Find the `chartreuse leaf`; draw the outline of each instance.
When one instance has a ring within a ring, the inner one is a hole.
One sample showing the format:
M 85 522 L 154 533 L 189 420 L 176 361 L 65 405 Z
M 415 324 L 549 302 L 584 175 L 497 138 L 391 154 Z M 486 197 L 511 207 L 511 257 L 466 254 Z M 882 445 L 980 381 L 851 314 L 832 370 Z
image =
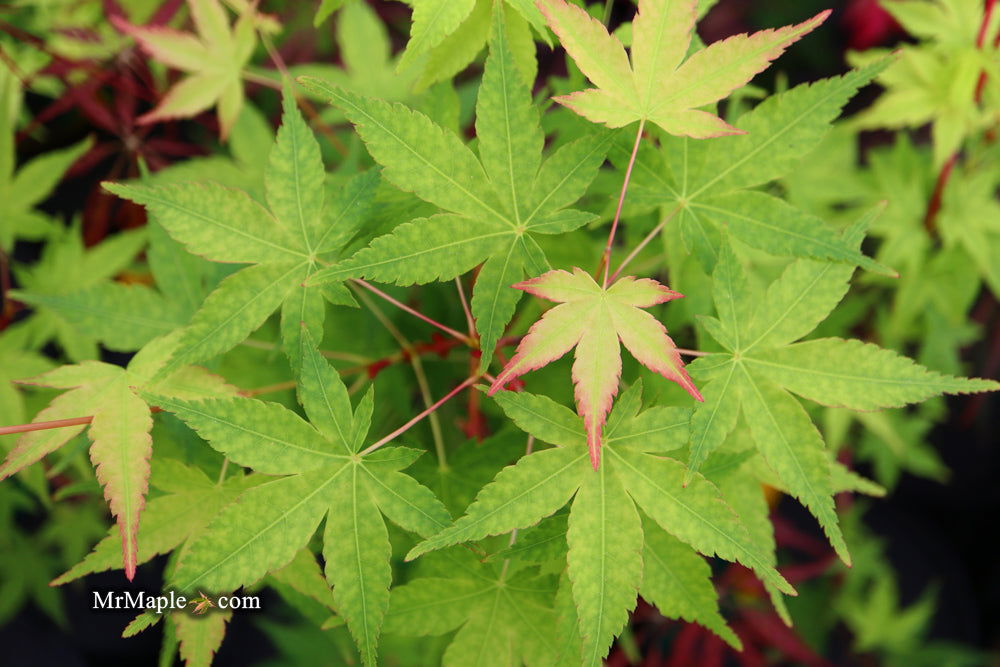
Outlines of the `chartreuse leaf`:
M 736 649 L 741 650 L 742 645 L 739 639 L 726 623 L 719 611 L 716 591 L 711 581 L 711 570 L 707 562 L 688 546 L 665 531 L 647 517 L 641 525 L 644 537 L 642 581 L 639 590 L 640 594 L 663 613 L 690 622 L 696 622 L 715 633 Z
M 325 173 L 316 141 L 295 106 L 290 90 L 285 90 L 282 121 L 265 174 L 267 210 L 243 192 L 208 183 L 185 183 L 158 185 L 104 184 L 110 192 L 145 206 L 150 215 L 191 252 L 217 262 L 252 264 L 228 276 L 206 299 L 184 330 L 176 353 L 162 373 L 187 363 L 203 361 L 230 349 L 259 327 L 280 305 L 283 347 L 294 370 L 299 368 L 304 352 L 303 330 L 307 330 L 315 337 L 321 336 L 325 307 L 320 290 L 303 285 L 321 264 L 334 259 L 357 230 L 373 198 L 376 181 L 369 175 L 358 176 L 328 202 L 324 193 Z
M 167 493 L 150 500 L 143 509 L 138 532 L 137 564 L 141 564 L 160 554 L 168 553 L 202 530 L 215 515 L 248 487 L 262 480 L 251 477 L 232 476 L 218 486 L 198 468 L 190 467 L 171 459 L 158 459 L 154 464 L 149 484 Z M 89 574 L 121 567 L 121 537 L 117 528 L 113 527 L 109 532 L 82 561 L 54 580 L 51 585 L 60 585 Z
M 13 137 L 15 130 L 14 119 L 6 113 L 0 112 L 0 133 L 5 138 L 0 141 L 0 162 L 6 168 L 0 168 L 0 250 L 9 253 L 18 238 L 38 239 L 52 226 L 45 215 L 33 208 L 46 198 L 72 164 L 90 148 L 92 141 L 87 139 L 65 149 L 50 151 L 23 164 L 18 171 L 14 172 L 15 158 Z
M 584 477 L 571 508 L 567 532 L 568 554 L 568 574 L 572 583 L 583 644 L 583 665 L 601 665 L 615 636 L 627 622 L 630 609 L 634 608 L 643 568 L 642 549 L 644 536 L 638 512 L 618 477 L 609 472 L 607 465 Z
M 186 314 L 180 305 L 167 299 L 156 291 L 140 284 L 128 285 L 116 282 L 105 282 L 86 289 L 65 294 L 34 294 L 16 291 L 17 298 L 34 306 L 43 306 L 58 314 L 74 327 L 95 338 L 111 350 L 130 351 L 138 349 L 154 338 L 167 334 L 186 323 Z
M 551 47 L 543 15 L 531 0 L 501 0 L 495 3 L 490 0 L 406 0 L 413 8 L 410 38 L 399 62 L 398 72 L 402 75 L 418 71 L 417 89 L 422 89 L 438 81 L 448 79 L 467 67 L 475 58 L 489 38 L 491 10 L 493 10 L 494 24 L 498 20 L 503 21 L 505 30 L 510 32 L 519 67 L 534 80 L 536 67 L 532 29 Z
M 42 301 L 51 298 L 58 302 L 74 292 L 86 291 L 107 280 L 127 267 L 146 242 L 146 230 L 142 229 L 115 234 L 93 248 L 85 248 L 79 225 L 74 224 L 66 228 L 60 227 L 50 235 L 42 251 L 40 261 L 28 267 L 14 265 L 14 274 L 22 289 L 8 292 L 18 298 L 38 305 L 32 317 L 26 320 L 24 325 L 29 337 L 40 345 L 53 339 L 72 361 L 97 358 L 98 354 L 96 342 L 91 333 L 73 325 L 59 308 L 50 308 Z
M 789 343 L 810 332 L 836 305 L 846 292 L 853 271 L 851 266 L 798 259 L 768 288 L 766 297 L 754 308 L 745 285 L 748 281 L 728 241 L 723 246 L 713 278 L 714 299 L 720 319 L 705 318 L 706 329 L 728 352 L 710 355 L 691 365 L 692 375 L 708 382 L 705 388 L 706 401 L 695 409 L 691 422 L 691 444 L 688 479 L 725 440 L 742 412 L 759 452 L 789 493 L 799 499 L 816 517 L 843 561 L 851 562 L 834 511 L 830 461 L 822 439 L 803 407 L 788 392 L 828 404 L 867 410 L 901 406 L 945 393 L 963 393 L 996 390 L 1000 385 L 994 381 L 951 377 L 933 372 L 893 352 L 858 341 L 822 339 L 796 344 Z M 865 216 L 844 233 L 844 241 L 852 247 L 858 247 L 875 212 Z
M 750 189 L 785 175 L 828 134 L 832 122 L 853 94 L 886 67 L 888 61 L 878 61 L 864 68 L 795 88 L 770 97 L 735 121 L 747 133 L 719 141 L 701 142 L 682 137 L 662 137 L 660 151 L 641 153 L 635 170 L 635 182 L 630 191 L 630 201 L 643 205 L 658 204 L 676 212 L 685 242 L 710 274 L 719 255 L 718 229 L 725 228 L 744 243 L 773 254 L 824 259 L 858 265 L 889 276 L 895 272 L 867 257 L 841 239 L 834 229 L 819 219 L 770 194 Z
M 483 368 L 489 365 L 496 343 L 512 316 L 520 295 L 509 287 L 530 272 L 547 269 L 545 257 L 532 238 L 533 233 L 550 234 L 568 232 L 592 221 L 595 216 L 566 209 L 581 197 L 603 161 L 612 136 L 582 138 L 563 147 L 543 162 L 544 137 L 527 82 L 515 63 L 502 3 L 495 3 L 491 44 L 477 103 L 478 156 L 452 132 L 433 123 L 429 118 L 405 107 L 363 97 L 329 83 L 306 77 L 301 80 L 306 88 L 338 105 L 353 123 L 374 159 L 384 167 L 384 176 L 397 187 L 412 193 L 448 212 L 399 225 L 392 233 L 377 238 L 350 258 L 315 274 L 310 285 L 358 277 L 404 285 L 450 279 L 483 264 L 472 298 L 472 309 L 481 341 Z
M 625 394 L 608 423 L 605 463 L 596 471 L 589 465 L 583 420 L 539 395 L 500 393 L 497 402 L 520 427 L 542 440 L 564 444 L 532 453 L 500 472 L 453 525 L 414 547 L 406 557 L 412 559 L 434 550 L 531 526 L 571 502 L 568 533 L 568 566 L 585 664 L 598 664 L 626 620 L 642 584 L 644 571 L 651 572 L 650 595 L 666 615 L 693 617 L 732 641 L 704 585 L 684 598 L 659 563 L 644 563 L 646 551 L 652 549 L 659 560 L 676 544 L 664 545 L 664 536 L 645 537 L 637 505 L 658 527 L 697 551 L 746 564 L 777 591 L 795 592 L 774 568 L 773 555 L 762 550 L 713 484 L 698 474 L 684 487 L 685 468 L 680 462 L 642 451 L 646 449 L 658 452 L 669 447 L 667 433 L 677 428 L 682 443 L 687 430 L 681 427 L 688 412 L 673 414 L 660 407 L 638 412 L 639 390 L 635 387 Z M 659 436 L 648 439 L 631 437 L 641 432 L 653 430 L 662 417 L 669 424 Z M 691 568 L 691 556 L 681 556 Z
M 548 311 L 531 328 L 518 347 L 514 356 L 492 384 L 489 391 L 491 395 L 511 380 L 557 359 L 576 346 L 573 374 L 578 412 L 584 420 L 592 465 L 598 469 L 604 422 L 617 391 L 621 367 L 619 340 L 643 366 L 679 384 L 696 400 L 703 400 L 686 372 L 677 350 L 662 324 L 642 309 L 682 296 L 653 280 L 623 277 L 605 290 L 581 269 L 575 268 L 572 274 L 562 270 L 555 270 L 513 286 L 560 304 Z
M 113 21 L 118 28 L 135 39 L 152 58 L 169 66 L 187 72 L 188 76 L 171 88 L 155 108 L 139 118 L 139 123 L 151 123 L 176 117 L 191 117 L 216 105 L 221 133 L 224 139 L 239 114 L 244 102 L 242 70 L 248 63 L 256 44 L 255 21 L 255 8 L 247 2 L 234 25 L 230 27 L 226 12 L 217 0 L 191 0 L 189 4 L 197 35 L 159 26 L 142 27 L 132 25 L 123 20 Z
M 589 120 L 616 128 L 638 121 L 651 121 L 670 134 L 702 138 L 743 133 L 713 114 L 697 109 L 718 101 L 746 83 L 793 43 L 822 23 L 830 13 L 825 11 L 798 25 L 735 36 L 715 43 L 693 54 L 685 61 L 696 18 L 696 1 L 663 2 L 658 0 L 641 0 L 632 27 L 631 63 L 618 37 L 609 34 L 606 27 L 583 10 L 562 0 L 539 0 L 539 5 L 560 41 L 580 69 L 598 87 L 554 98 L 559 102 Z
M 942 393 L 957 394 L 996 390 L 998 386 L 995 381 L 952 377 L 931 371 L 890 350 L 856 340 L 826 338 L 794 344 L 774 350 L 774 354 L 766 357 L 755 355 L 747 359 L 764 374 L 793 393 L 822 404 L 860 410 L 874 410 L 905 405 L 922 401 Z
M 750 471 L 751 465 L 740 460 L 742 453 L 750 453 L 749 449 L 732 457 L 737 463 L 724 468 L 709 466 L 705 469 L 706 475 L 717 484 L 724 498 L 736 512 L 746 526 L 751 538 L 760 548 L 768 563 L 774 567 L 777 563 L 776 546 L 773 527 L 770 518 L 770 509 L 761 481 Z M 791 626 L 792 621 L 781 593 L 771 582 L 765 582 L 765 587 L 777 612 L 786 624 Z
M 434 555 L 435 566 L 430 576 L 420 577 L 392 590 L 384 632 L 408 636 L 440 635 L 458 629 L 444 654 L 442 664 L 455 667 L 486 664 L 526 664 L 532 667 L 559 664 L 559 642 L 556 630 L 556 616 L 550 606 L 553 589 L 552 578 L 494 563 L 481 564 L 462 549 L 455 548 Z
M 187 667 L 209 667 L 224 638 L 226 626 L 232 616 L 233 611 L 226 609 L 198 616 L 181 611 L 171 612 L 171 619 L 174 624 L 181 658 Z
M 367 431 L 371 406 L 365 401 L 354 411 L 338 373 L 326 363 L 307 332 L 298 396 L 315 427 L 284 407 L 251 399 L 180 401 L 149 396 L 204 436 L 210 445 L 237 463 L 263 473 L 283 476 L 248 490 L 219 513 L 185 550 L 170 581 L 179 591 L 228 591 L 253 583 L 291 561 L 326 517 L 323 552 L 326 565 L 326 578 L 333 587 L 334 600 L 360 650 L 365 664 L 376 664 L 379 635 L 389 598 L 391 550 L 383 514 L 404 528 L 426 536 L 447 527 L 450 514 L 430 491 L 399 471 L 414 462 L 420 452 L 399 447 L 387 447 L 357 455 Z
M 153 387 L 164 397 L 191 397 L 235 392 L 233 388 L 200 368 L 182 368 L 152 383 L 150 368 L 156 366 L 176 343 L 175 338 L 159 340 L 134 357 L 127 369 L 96 361 L 61 367 L 22 382 L 34 385 L 67 390 L 36 415 L 34 422 L 40 422 L 92 415 L 88 435 L 91 441 L 90 456 L 111 511 L 117 520 L 126 576 L 132 580 L 139 558 L 138 537 L 141 512 L 145 503 L 152 443 L 150 433 L 152 422 L 148 405 L 137 394 L 137 388 Z M 89 426 L 82 424 L 63 428 L 34 431 L 23 435 L 0 467 L 0 479 L 6 478 L 60 448 Z
M 998 90 L 994 75 L 979 79 L 983 66 L 991 57 L 989 44 L 995 46 L 996 25 L 977 3 L 938 1 L 932 2 L 886 2 L 886 9 L 907 33 L 920 38 L 920 43 L 902 45 L 895 53 L 895 62 L 877 80 L 886 90 L 853 121 L 858 129 L 921 127 L 930 123 L 933 146 L 933 166 L 936 171 L 961 148 L 964 140 L 989 120 L 989 104 L 981 105 L 981 101 L 995 96 Z M 851 64 L 865 63 L 884 54 L 884 49 L 872 49 L 862 53 L 848 53 Z

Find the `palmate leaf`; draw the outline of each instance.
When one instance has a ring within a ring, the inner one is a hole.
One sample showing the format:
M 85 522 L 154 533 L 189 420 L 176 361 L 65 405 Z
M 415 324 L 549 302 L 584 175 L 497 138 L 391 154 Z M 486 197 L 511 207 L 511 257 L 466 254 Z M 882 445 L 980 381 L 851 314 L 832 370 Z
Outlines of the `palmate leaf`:
M 452 279 L 485 262 L 473 291 L 472 308 L 481 341 L 483 368 L 489 365 L 496 342 L 513 314 L 521 293 L 508 287 L 528 274 L 539 274 L 549 266 L 532 235 L 565 233 L 594 220 L 595 216 L 568 209 L 584 193 L 602 163 L 613 136 L 587 137 L 566 145 L 542 162 L 543 135 L 527 83 L 515 66 L 502 16 L 502 3 L 496 3 L 490 50 L 477 104 L 478 158 L 458 137 L 421 114 L 402 107 L 363 97 L 315 79 L 303 79 L 303 85 L 340 107 L 356 127 L 373 158 L 383 166 L 386 180 L 449 212 L 403 224 L 344 261 L 318 272 L 309 283 L 315 285 L 357 276 L 402 285 Z
M 55 290 L 46 289 L 43 285 L 29 283 L 24 291 L 17 291 L 17 298 L 41 310 L 35 312 L 56 315 L 67 323 L 75 334 L 92 337 L 108 349 L 127 352 L 137 350 L 153 339 L 171 332 L 187 323 L 202 301 L 205 291 L 203 282 L 207 262 L 190 254 L 154 221 L 146 226 L 149 243 L 147 250 L 148 262 L 157 290 L 139 283 L 127 284 L 107 277 L 108 269 L 102 272 L 100 282 L 84 281 L 80 284 L 61 285 Z
M 371 392 L 354 411 L 338 373 L 321 356 L 308 332 L 303 332 L 306 341 L 299 385 L 300 398 L 311 424 L 281 405 L 242 398 L 187 401 L 151 394 L 147 398 L 177 415 L 232 461 L 262 473 L 282 476 L 244 492 L 236 501 L 222 510 L 187 548 L 169 582 L 180 591 L 229 591 L 255 582 L 291 561 L 326 517 L 323 552 L 336 606 L 358 645 L 365 664 L 375 664 L 379 635 L 389 598 L 391 550 L 383 515 L 404 529 L 426 536 L 447 527 L 450 515 L 433 493 L 399 471 L 413 463 L 421 452 L 401 447 L 385 447 L 366 454 L 360 451 L 369 427 Z
M 605 290 L 585 272 L 577 268 L 572 273 L 555 270 L 515 285 L 519 289 L 560 304 L 545 313 L 522 340 L 514 356 L 490 386 L 491 395 L 510 381 L 529 371 L 537 369 L 561 357 L 572 348 L 576 347 L 573 374 L 578 411 L 584 420 L 591 461 L 595 471 L 599 465 L 604 423 L 618 389 L 621 367 L 619 340 L 641 364 L 668 379 L 678 383 L 697 401 L 703 398 L 688 376 L 674 344 L 661 323 L 643 309 L 682 296 L 653 280 L 623 277 Z
M 29 384 L 68 390 L 35 416 L 34 423 L 93 415 L 88 434 L 91 441 L 90 457 L 119 528 L 125 574 L 131 581 L 139 560 L 138 536 L 140 516 L 145 504 L 152 443 L 150 432 L 152 425 L 149 407 L 138 395 L 139 388 L 154 390 L 167 397 L 193 398 L 221 394 L 233 394 L 236 390 L 217 377 L 197 367 L 186 367 L 165 375 L 157 373 L 179 338 L 174 336 L 151 343 L 124 368 L 94 361 L 59 368 L 21 382 Z M 8 477 L 55 451 L 85 429 L 86 424 L 29 432 L 21 437 L 0 468 L 0 480 Z
M 703 318 L 706 329 L 728 352 L 708 355 L 690 365 L 691 374 L 704 383 L 706 401 L 696 408 L 691 423 L 689 478 L 724 441 L 742 411 L 758 449 L 783 486 L 813 512 L 843 561 L 851 562 L 834 510 L 830 462 L 822 438 L 803 408 L 790 392 L 823 404 L 870 410 L 901 406 L 939 395 L 988 391 L 1000 389 L 1000 383 L 987 380 L 959 378 L 938 374 L 892 352 L 867 343 L 828 338 L 794 344 L 825 318 L 847 292 L 853 267 L 801 259 L 791 264 L 755 306 L 746 277 L 729 243 L 724 244 L 714 276 L 714 297 L 719 318 Z M 869 213 L 844 233 L 845 241 L 857 248 L 874 214 Z
M 29 267 L 14 267 L 14 273 L 21 288 L 10 292 L 26 302 L 37 303 L 34 314 L 25 323 L 31 347 L 37 349 L 53 339 L 72 361 L 80 361 L 97 358 L 98 352 L 95 338 L 76 327 L 57 308 L 50 308 L 43 302 L 51 300 L 56 303 L 76 291 L 85 291 L 106 281 L 127 267 L 146 242 L 147 234 L 145 229 L 122 232 L 91 248 L 85 248 L 79 225 L 73 225 L 67 228 L 61 228 L 50 236 L 43 249 L 40 261 Z
M 118 29 L 134 38 L 151 57 L 169 66 L 185 71 L 189 74 L 172 88 L 154 109 L 137 119 L 141 123 L 151 123 L 171 118 L 191 117 L 216 105 L 221 134 L 224 139 L 238 116 L 244 102 L 242 70 L 249 61 L 256 43 L 255 24 L 255 9 L 247 3 L 231 28 L 224 7 L 216 0 L 189 0 L 188 4 L 197 34 L 183 32 L 160 26 L 150 27 L 135 26 L 120 18 L 111 19 Z
M 392 590 L 385 625 L 385 633 L 407 636 L 440 635 L 458 629 L 444 654 L 442 664 L 455 667 L 490 664 L 523 664 L 541 667 L 563 664 L 559 636 L 556 632 L 556 616 L 550 606 L 554 587 L 552 576 L 541 576 L 530 570 L 516 570 L 497 563 L 482 564 L 469 552 L 460 548 L 452 548 L 433 555 L 430 576 L 422 576 Z
M 670 422 L 688 411 L 673 407 L 679 414 L 654 413 L 655 419 L 643 419 L 649 411 L 638 413 L 639 386 L 626 393 L 607 423 L 604 447 L 607 459 L 596 472 L 589 464 L 583 421 L 569 410 L 540 397 L 521 392 L 500 394 L 500 404 L 521 427 L 540 439 L 567 443 L 527 455 L 503 471 L 479 493 L 464 515 L 450 527 L 414 547 L 406 557 L 412 559 L 433 550 L 531 526 L 571 501 L 568 534 L 568 565 L 585 664 L 600 664 L 614 637 L 626 621 L 643 581 L 644 550 L 653 548 L 662 560 L 667 555 L 659 549 L 663 537 L 657 533 L 647 545 L 639 509 L 655 524 L 691 549 L 748 565 L 767 583 L 788 594 L 795 591 L 773 568 L 773 555 L 761 549 L 713 484 L 699 475 L 684 487 L 685 467 L 678 461 L 649 453 L 682 446 L 686 432 L 680 426 L 668 442 L 632 437 L 615 444 L 615 436 L 648 430 L 650 423 Z M 662 610 L 665 615 L 693 615 L 711 627 L 724 627 L 701 588 L 698 601 Z M 646 584 L 659 603 L 669 604 L 672 598 L 661 571 Z
M 704 138 L 743 133 L 712 114 L 698 109 L 724 98 L 764 69 L 790 45 L 822 23 L 829 14 L 827 10 L 798 25 L 730 37 L 695 53 L 682 63 L 687 53 L 696 18 L 696 1 L 640 0 L 636 17 L 632 24 L 631 62 L 618 38 L 609 34 L 606 27 L 583 10 L 562 0 L 539 0 L 539 5 L 562 44 L 581 70 L 597 87 L 555 98 L 560 103 L 590 120 L 613 128 L 622 127 L 636 121 L 650 121 L 671 134 Z
M 892 270 L 866 256 L 840 239 L 834 229 L 817 217 L 807 213 L 766 192 L 755 188 L 788 173 L 823 140 L 841 109 L 856 92 L 889 64 L 885 59 L 843 75 L 805 84 L 772 96 L 734 121 L 748 133 L 709 142 L 695 141 L 685 137 L 662 137 L 660 149 L 640 152 L 628 198 L 635 211 L 645 210 L 654 205 L 675 213 L 685 245 L 698 258 L 707 273 L 713 271 L 720 247 L 720 228 L 724 227 L 735 237 L 753 247 L 773 254 L 813 258 L 852 263 L 885 275 L 897 275 Z
M 303 331 L 307 328 L 314 337 L 320 337 L 325 313 L 324 296 L 344 305 L 354 303 L 343 285 L 329 285 L 325 291 L 302 285 L 321 265 L 332 261 L 364 220 L 378 181 L 374 171 L 356 176 L 329 202 L 324 197 L 324 171 L 318 144 L 298 110 L 288 90 L 283 100 L 283 119 L 265 174 L 267 210 L 243 192 L 211 184 L 184 183 L 149 186 L 105 183 L 107 190 L 142 205 L 177 240 L 193 253 L 217 262 L 252 264 L 228 276 L 205 300 L 182 333 L 178 350 L 162 372 L 184 364 L 205 360 L 232 348 L 255 330 L 280 306 L 283 347 L 294 369 L 300 365 L 303 353 Z

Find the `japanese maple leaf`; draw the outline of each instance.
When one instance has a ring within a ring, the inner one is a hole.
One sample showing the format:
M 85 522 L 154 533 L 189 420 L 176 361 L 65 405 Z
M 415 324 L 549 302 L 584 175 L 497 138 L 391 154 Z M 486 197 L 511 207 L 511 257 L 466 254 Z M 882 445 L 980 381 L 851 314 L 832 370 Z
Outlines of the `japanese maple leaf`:
M 144 124 L 171 118 L 191 117 L 216 105 L 223 140 L 238 116 L 244 101 L 242 70 L 251 57 L 255 44 L 255 13 L 247 4 L 231 29 L 225 11 L 217 0 L 187 0 L 197 35 L 160 26 L 134 26 L 115 16 L 112 21 L 118 29 L 136 39 L 142 48 L 155 60 L 191 74 L 171 88 L 156 108 L 140 117 L 137 122 Z
M 700 317 L 704 329 L 724 350 L 697 359 L 689 368 L 704 388 L 705 402 L 691 414 L 688 480 L 724 443 L 742 415 L 757 448 L 781 487 L 797 499 L 815 516 L 841 559 L 850 565 L 850 556 L 835 512 L 833 469 L 823 438 L 794 394 L 823 405 L 863 411 L 900 407 L 943 394 L 958 394 L 1000 390 L 1000 383 L 983 379 L 954 377 L 932 371 L 895 352 L 867 342 L 829 337 L 797 342 L 825 319 L 847 292 L 854 266 L 799 258 L 762 294 L 752 286 L 728 240 L 724 241 L 711 286 L 718 317 Z M 878 213 L 878 209 L 866 214 L 843 233 L 844 240 L 857 249 L 869 224 Z
M 112 513 L 117 519 L 121 540 L 124 570 L 129 581 L 133 578 L 139 558 L 138 538 L 140 514 L 144 508 L 150 469 L 152 419 L 149 405 L 138 394 L 138 388 L 153 390 L 172 398 L 203 398 L 207 396 L 234 394 L 236 389 L 199 367 L 183 367 L 161 378 L 153 379 L 179 341 L 176 335 L 155 340 L 132 359 L 126 369 L 95 360 L 62 367 L 20 382 L 35 385 L 68 390 L 35 416 L 34 422 L 76 418 L 92 414 L 88 435 L 91 441 L 90 457 Z M 86 423 L 25 433 L 0 467 L 0 481 L 60 448 L 87 427 Z
M 531 370 L 539 368 L 561 357 L 575 346 L 576 350 L 572 373 L 578 412 L 584 420 L 592 465 L 595 470 L 599 467 L 602 428 L 617 390 L 621 369 L 619 339 L 638 361 L 651 370 L 679 384 L 698 401 L 704 400 L 685 371 L 677 349 L 662 324 L 651 315 L 641 310 L 683 296 L 654 280 L 623 277 L 607 288 L 603 288 L 581 269 L 575 268 L 572 274 L 563 270 L 549 271 L 541 276 L 518 283 L 514 287 L 560 304 L 547 312 L 531 328 L 520 344 L 514 356 L 488 389 L 491 396 L 508 382 Z
M 580 417 L 547 397 L 523 392 L 500 392 L 496 403 L 518 428 L 555 447 L 540 447 L 499 472 L 453 525 L 415 546 L 405 558 L 411 560 L 450 546 L 526 529 L 550 518 L 567 505 L 565 568 L 567 579 L 555 603 L 565 655 L 570 655 L 574 644 L 580 649 L 575 664 L 599 665 L 637 603 L 637 592 L 667 615 L 686 617 L 704 624 L 735 645 L 739 641 L 720 616 L 707 565 L 694 552 L 738 562 L 752 569 L 769 587 L 793 596 L 796 591 L 774 568 L 773 539 L 735 510 L 714 482 L 697 472 L 688 487 L 683 486 L 685 466 L 670 455 L 688 440 L 689 409 L 675 406 L 656 406 L 640 412 L 642 390 L 637 381 L 617 402 L 606 422 L 603 465 L 593 471 L 585 444 L 588 431 Z M 430 597 L 421 584 L 401 588 L 390 604 L 390 615 L 402 614 Z M 444 632 L 446 612 L 440 612 L 440 625 L 413 620 L 415 631 Z M 670 587 L 684 571 L 684 591 Z M 386 623 L 392 629 L 404 617 Z
M 831 12 L 825 11 L 798 25 L 733 36 L 698 51 L 686 60 L 696 20 L 696 0 L 640 0 L 636 17 L 632 24 L 631 62 L 618 38 L 609 34 L 605 26 L 581 9 L 562 0 L 538 0 L 537 4 L 578 68 L 598 87 L 554 98 L 561 104 L 590 120 L 613 128 L 622 127 L 638 120 L 653 122 L 670 134 L 704 138 L 744 133 L 713 114 L 698 109 L 724 98 L 764 69 L 790 45 L 822 23 Z
M 371 390 L 354 408 L 339 373 L 322 357 L 306 327 L 302 327 L 305 344 L 298 391 L 308 422 L 278 403 L 238 397 L 191 401 L 152 393 L 143 396 L 177 416 L 231 461 L 274 479 L 249 489 L 214 517 L 188 546 L 168 580 L 178 592 L 229 591 L 257 582 L 264 575 L 291 562 L 325 520 L 323 547 L 326 578 L 332 587 L 336 606 L 356 641 L 366 666 L 377 664 L 378 639 L 389 599 L 391 546 L 384 516 L 401 527 L 425 537 L 446 528 L 451 516 L 429 489 L 402 472 L 423 452 L 403 447 L 363 446 L 371 424 L 374 396 Z
M 290 90 L 283 97 L 282 123 L 264 171 L 266 208 L 244 191 L 227 188 L 211 182 L 193 182 L 141 184 L 104 184 L 108 191 L 146 207 L 147 212 L 190 252 L 215 262 L 249 265 L 229 275 L 206 298 L 181 334 L 181 342 L 163 373 L 184 364 L 202 361 L 227 351 L 244 340 L 280 307 L 282 343 L 294 369 L 301 363 L 304 326 L 316 337 L 321 335 L 325 313 L 324 299 L 350 306 L 354 301 L 343 284 L 330 284 L 321 289 L 302 285 L 322 265 L 336 258 L 364 220 L 378 181 L 373 170 L 356 176 L 334 195 L 328 196 L 323 186 L 325 172 L 319 145 L 296 106 Z
M 442 213 L 412 220 L 379 237 L 347 259 L 317 271 L 307 284 L 324 285 L 354 277 L 406 286 L 456 278 L 480 264 L 471 304 L 482 351 L 481 368 L 488 368 L 497 342 L 513 316 L 521 293 L 508 288 L 511 284 L 551 268 L 536 237 L 567 233 L 596 220 L 593 214 L 571 208 L 595 178 L 615 134 L 586 135 L 559 147 L 543 160 L 545 137 L 537 108 L 533 105 L 530 85 L 516 65 L 504 21 L 503 3 L 494 7 L 493 32 L 476 103 L 476 152 L 466 145 L 456 133 L 403 106 L 370 99 L 314 78 L 302 77 L 303 86 L 337 105 L 351 121 L 388 182 L 440 208 Z

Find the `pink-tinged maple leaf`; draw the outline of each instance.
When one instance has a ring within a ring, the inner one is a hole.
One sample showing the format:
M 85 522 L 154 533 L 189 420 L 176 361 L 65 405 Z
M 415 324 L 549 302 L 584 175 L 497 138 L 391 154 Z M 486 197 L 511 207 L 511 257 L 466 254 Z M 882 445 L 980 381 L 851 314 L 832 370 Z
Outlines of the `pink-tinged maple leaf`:
M 605 26 L 582 9 L 563 0 L 536 0 L 536 4 L 568 53 L 583 73 L 597 87 L 553 98 L 558 102 L 591 121 L 618 128 L 639 120 L 653 122 L 671 134 L 702 138 L 744 133 L 713 114 L 699 109 L 725 97 L 763 70 L 790 45 L 822 23 L 831 12 L 825 11 L 797 25 L 734 36 L 712 44 L 685 59 L 696 22 L 696 0 L 639 0 L 637 14 L 632 24 L 633 41 L 630 56 L 616 36 L 610 34 Z
M 177 334 L 152 341 L 132 359 L 127 369 L 97 361 L 85 361 L 80 364 L 60 367 L 38 376 L 17 381 L 22 384 L 66 390 L 36 415 L 34 423 L 72 419 L 73 424 L 58 428 L 46 428 L 25 433 L 0 465 L 0 482 L 60 448 L 89 426 L 73 418 L 91 416 L 88 435 L 92 443 L 89 453 L 110 510 L 116 519 L 122 539 L 123 568 L 128 579 L 133 580 L 138 560 L 138 538 L 140 516 L 144 509 L 150 471 L 152 417 L 150 406 L 136 394 L 140 388 L 147 388 L 168 396 L 187 399 L 236 394 L 237 389 L 199 367 L 186 366 L 160 380 L 151 380 L 152 375 L 169 357 L 178 341 Z
M 548 311 L 530 329 L 510 361 L 496 378 L 489 390 L 490 396 L 510 381 L 529 371 L 537 369 L 561 357 L 575 346 L 576 350 L 572 373 L 578 412 L 584 420 L 593 469 L 599 466 L 602 428 L 618 388 L 621 370 L 620 341 L 638 361 L 651 370 L 679 384 L 698 401 L 704 400 L 686 372 L 677 350 L 663 325 L 643 309 L 683 296 L 654 280 L 624 276 L 605 290 L 584 270 L 575 267 L 572 273 L 562 270 L 554 270 L 512 286 L 559 304 Z
M 167 119 L 192 117 L 216 105 L 222 139 L 226 138 L 242 107 L 244 101 L 242 71 L 251 58 L 255 44 L 255 24 L 263 29 L 269 25 L 264 17 L 258 16 L 251 5 L 239 2 L 240 16 L 232 27 L 219 0 L 187 0 L 197 35 L 162 26 L 136 26 L 115 15 L 110 20 L 116 28 L 135 39 L 147 54 L 159 62 L 190 74 L 171 88 L 155 108 L 138 119 L 140 125 Z

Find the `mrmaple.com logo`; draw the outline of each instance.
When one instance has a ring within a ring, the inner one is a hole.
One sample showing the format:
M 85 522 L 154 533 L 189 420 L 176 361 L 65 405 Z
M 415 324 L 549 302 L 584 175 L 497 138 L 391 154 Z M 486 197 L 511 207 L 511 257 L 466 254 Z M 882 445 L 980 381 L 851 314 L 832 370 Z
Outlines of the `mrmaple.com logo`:
M 261 610 L 260 597 L 255 595 L 235 596 L 219 596 L 212 598 L 200 592 L 197 597 L 189 598 L 171 591 L 156 595 L 144 592 L 118 592 L 110 591 L 102 592 L 94 591 L 92 609 L 97 610 L 142 610 L 160 614 L 167 611 L 187 610 L 197 614 L 205 613 L 210 608 L 234 610 Z

